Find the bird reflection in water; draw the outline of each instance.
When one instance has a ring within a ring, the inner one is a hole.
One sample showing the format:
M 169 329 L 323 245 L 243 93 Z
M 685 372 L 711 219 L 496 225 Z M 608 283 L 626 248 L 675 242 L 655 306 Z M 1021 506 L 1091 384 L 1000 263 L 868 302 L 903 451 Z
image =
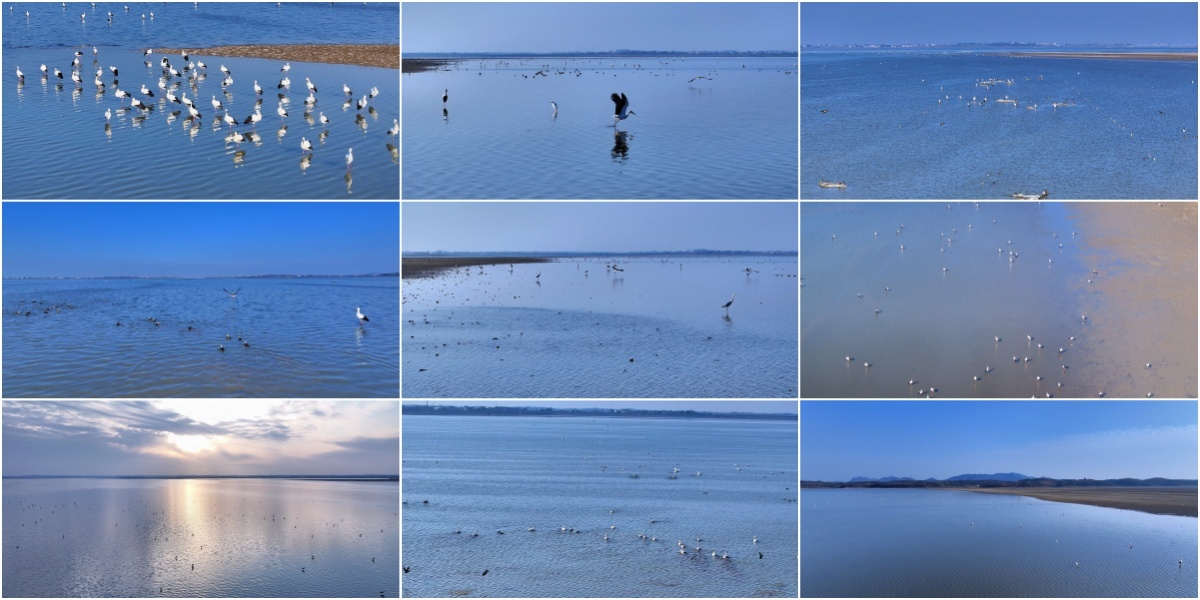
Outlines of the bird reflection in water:
M 353 181 L 352 174 L 348 169 L 344 177 L 346 185 L 347 195 L 352 193 L 351 189 Z
M 443 107 L 442 114 L 445 124 L 448 124 L 449 120 L 448 119 L 448 109 L 444 108 Z
M 300 168 L 303 174 L 311 165 L 311 164 L 313 154 L 307 154 L 301 158 L 300 163 Z
M 391 143 L 387 143 L 386 145 L 391 157 L 391 159 L 394 164 L 398 164 L 399 155 L 398 152 L 398 148 Z
M 630 137 L 627 132 L 616 130 L 614 133 L 614 145 L 611 152 L 611 155 L 614 160 L 624 160 L 628 158 L 629 148 L 627 144 L 627 139 Z

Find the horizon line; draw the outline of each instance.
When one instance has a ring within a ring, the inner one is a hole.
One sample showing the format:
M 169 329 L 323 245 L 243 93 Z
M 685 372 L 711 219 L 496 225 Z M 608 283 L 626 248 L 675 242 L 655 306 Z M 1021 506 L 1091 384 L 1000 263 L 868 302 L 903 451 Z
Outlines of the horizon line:
M 355 479 L 390 480 L 399 478 L 399 473 L 395 474 L 358 474 L 344 475 L 322 474 L 300 474 L 294 475 L 272 474 L 250 475 L 103 475 L 44 475 L 40 474 L 18 475 L 2 475 L 1 479 L 60 478 L 91 478 L 110 479 L 114 478 L 137 479 L 218 479 L 229 478 L 252 479 L 293 479 L 297 478 L 310 479 L 316 478 L 331 479 Z
M 287 278 L 345 278 L 368 277 L 384 277 L 399 276 L 400 272 L 384 272 L 382 273 L 365 273 L 340 275 L 336 274 L 269 274 L 247 275 L 200 275 L 194 276 L 172 275 L 115 275 L 93 276 L 5 276 L 2 280 L 53 279 L 267 279 L 274 278 L 278 279 Z

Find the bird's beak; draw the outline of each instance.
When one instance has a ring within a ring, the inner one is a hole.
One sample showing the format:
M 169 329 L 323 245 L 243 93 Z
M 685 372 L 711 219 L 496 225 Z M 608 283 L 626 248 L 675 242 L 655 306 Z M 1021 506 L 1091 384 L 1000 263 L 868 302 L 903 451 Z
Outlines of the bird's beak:
M 630 116 L 631 115 L 635 115 L 636 114 L 633 110 L 629 111 Z

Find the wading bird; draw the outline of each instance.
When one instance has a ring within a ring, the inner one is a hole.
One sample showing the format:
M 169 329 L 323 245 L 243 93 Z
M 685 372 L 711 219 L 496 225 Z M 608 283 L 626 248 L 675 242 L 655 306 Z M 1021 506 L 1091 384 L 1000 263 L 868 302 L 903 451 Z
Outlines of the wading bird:
M 726 303 L 721 306 L 726 310 L 726 316 L 728 316 L 728 312 L 730 307 L 734 301 L 736 294 L 732 294 L 730 300 Z
M 361 325 L 366 322 L 369 322 L 369 318 L 362 313 L 360 307 L 356 307 L 356 315 L 359 320 Z
M 615 105 L 615 110 L 613 127 L 615 127 L 620 120 L 624 120 L 628 118 L 628 116 L 637 114 L 629 110 L 629 101 L 623 92 L 622 94 L 612 93 L 611 98 Z

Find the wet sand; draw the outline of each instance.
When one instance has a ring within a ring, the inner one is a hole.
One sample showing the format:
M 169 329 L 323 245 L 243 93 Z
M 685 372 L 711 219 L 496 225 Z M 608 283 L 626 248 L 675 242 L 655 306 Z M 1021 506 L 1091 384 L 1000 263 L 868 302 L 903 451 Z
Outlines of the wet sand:
M 967 491 L 1027 496 L 1049 501 L 1081 504 L 1130 510 L 1159 514 L 1197 517 L 1197 488 L 1191 487 L 1148 487 L 1144 488 L 1130 487 L 1070 487 L 1064 488 L 975 488 Z
M 1087 232 L 1081 259 L 1091 275 L 1073 283 L 1087 295 L 1080 312 L 1088 317 L 1084 331 L 1088 344 L 1094 351 L 1094 361 L 1080 366 L 1081 374 L 1109 397 L 1145 398 L 1148 392 L 1163 398 L 1197 397 L 1197 203 L 1104 202 L 1072 204 L 1071 210 L 1080 230 Z
M 1102 52 L 1007 52 L 1000 55 L 1014 57 L 1047 58 L 1101 59 L 1106 60 L 1141 60 L 1164 61 L 1197 61 L 1197 53 L 1124 53 Z
M 451 64 L 458 61 L 451 59 L 402 59 L 402 73 L 414 73 L 438 70 L 444 65 Z
M 176 55 L 185 50 L 190 54 L 236 57 L 265 58 L 283 61 L 310 62 L 333 64 L 341 64 L 396 69 L 400 67 L 400 50 L 398 45 L 370 44 L 297 44 L 295 45 L 239 45 L 204 48 L 152 48 L 155 53 Z
M 425 258 L 402 258 L 402 279 L 428 277 L 432 277 L 445 270 L 467 266 L 479 266 L 503 264 L 541 263 L 552 262 L 551 258 L 519 257 L 427 257 Z

